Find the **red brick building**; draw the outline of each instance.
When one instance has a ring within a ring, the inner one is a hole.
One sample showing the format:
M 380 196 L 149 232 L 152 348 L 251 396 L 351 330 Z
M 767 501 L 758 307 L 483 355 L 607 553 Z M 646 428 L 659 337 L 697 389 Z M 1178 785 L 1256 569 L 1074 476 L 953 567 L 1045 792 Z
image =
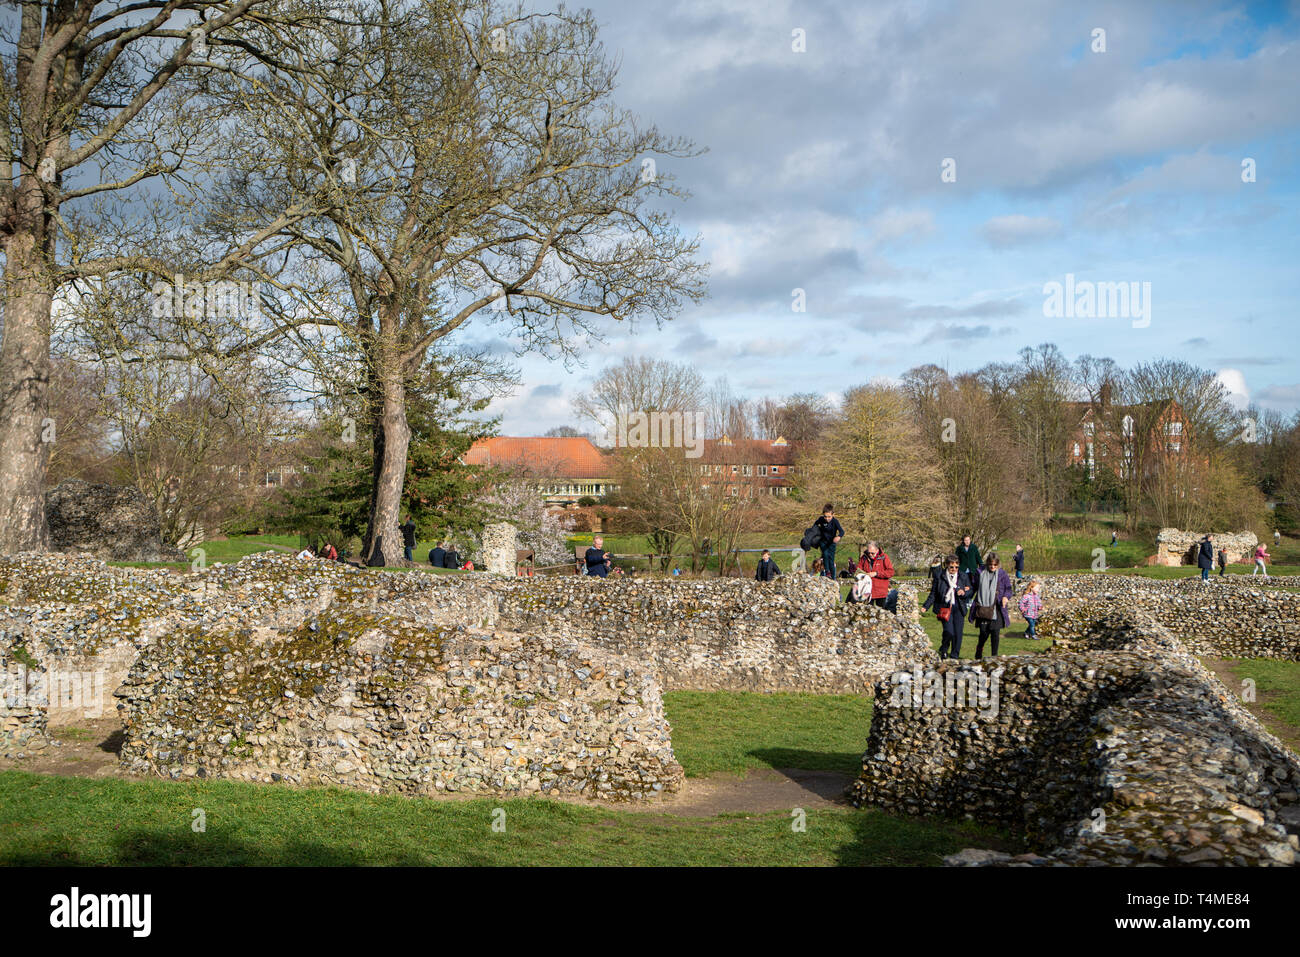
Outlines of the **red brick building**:
M 792 444 L 780 436 L 776 440 L 756 439 L 732 439 L 724 435 L 721 439 L 703 441 L 703 454 L 696 460 L 705 484 L 723 483 L 729 495 L 747 494 L 788 495 L 795 482 L 792 477 L 797 467 L 795 463 L 799 443 Z

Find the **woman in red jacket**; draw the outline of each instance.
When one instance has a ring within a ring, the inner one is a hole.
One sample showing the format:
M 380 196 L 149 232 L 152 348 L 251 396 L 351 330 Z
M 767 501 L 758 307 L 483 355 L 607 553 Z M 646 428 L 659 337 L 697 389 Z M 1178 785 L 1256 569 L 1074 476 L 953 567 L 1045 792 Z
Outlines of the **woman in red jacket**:
M 890 582 L 895 573 L 891 560 L 879 547 L 875 541 L 870 541 L 867 546 L 866 552 L 858 563 L 858 569 L 871 577 L 871 592 L 870 603 L 884 608 L 890 588 Z

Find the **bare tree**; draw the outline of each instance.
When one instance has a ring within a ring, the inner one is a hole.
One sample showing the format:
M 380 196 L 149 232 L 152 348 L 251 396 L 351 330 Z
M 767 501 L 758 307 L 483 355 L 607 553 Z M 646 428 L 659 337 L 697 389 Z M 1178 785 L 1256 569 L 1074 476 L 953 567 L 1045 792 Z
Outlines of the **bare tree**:
M 42 491 L 51 447 L 41 438 L 48 428 L 51 308 L 60 287 L 77 278 L 140 266 L 152 259 L 147 250 L 129 249 L 88 257 L 77 241 L 82 211 L 107 203 L 116 192 L 144 189 L 153 179 L 173 177 L 205 141 L 199 130 L 206 117 L 175 81 L 202 71 L 209 51 L 225 43 L 229 32 L 262 0 L 148 0 L 110 7 L 92 0 L 51 3 L 16 0 L 17 20 L 6 23 L 3 94 L 5 117 L 0 136 L 8 169 L 0 187 L 0 244 L 4 252 L 4 335 L 0 355 L 0 553 L 48 547 Z M 65 258 L 60 256 L 59 233 L 69 237 Z
M 309 349 L 329 356 L 343 339 L 365 371 L 364 391 L 373 436 L 374 471 L 365 556 L 373 554 L 379 536 L 396 527 L 410 432 L 405 416 L 407 389 L 429 350 L 474 319 L 504 324 L 523 349 L 570 355 L 583 335 L 600 335 L 593 319 L 671 318 L 684 300 L 703 296 L 703 266 L 694 260 L 697 244 L 680 236 L 668 213 L 647 201 L 684 195 L 657 161 L 694 155 L 693 145 L 644 127 L 612 103 L 616 70 L 604 57 L 590 13 L 535 14 L 488 0 L 427 0 L 406 10 L 366 3 L 358 22 L 330 26 L 322 39 L 250 29 L 256 49 L 273 51 L 266 81 L 246 89 L 247 111 L 263 117 L 258 140 L 248 143 L 247 164 L 272 171 L 276 189 L 291 196 L 314 195 L 323 179 L 332 184 L 336 203 L 312 220 L 288 224 L 256 249 L 264 279 L 295 295 L 287 311 L 313 310 L 323 334 Z M 255 216 L 258 206 L 251 184 L 236 176 L 230 181 L 231 208 Z
M 619 414 L 628 415 L 635 412 L 692 412 L 699 408 L 704 394 L 704 381 L 693 365 L 642 356 L 627 358 L 603 370 L 591 385 L 574 398 L 573 409 L 577 415 L 604 430 L 609 430 Z

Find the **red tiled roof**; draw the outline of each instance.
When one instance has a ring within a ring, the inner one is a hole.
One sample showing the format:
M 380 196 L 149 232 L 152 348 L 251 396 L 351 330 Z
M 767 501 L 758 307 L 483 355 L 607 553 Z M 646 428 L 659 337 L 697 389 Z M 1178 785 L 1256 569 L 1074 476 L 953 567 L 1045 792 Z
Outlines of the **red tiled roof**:
M 713 464 L 746 464 L 789 465 L 794 462 L 800 443 L 792 443 L 777 445 L 771 440 L 761 439 L 737 439 L 725 443 L 721 440 L 708 439 L 704 441 L 703 453 L 701 461 Z
M 507 437 L 499 436 L 477 440 L 465 454 L 464 461 L 466 465 L 488 465 L 506 467 L 522 467 L 535 474 L 576 479 L 607 478 L 612 470 L 611 465 L 589 439 L 582 437 Z

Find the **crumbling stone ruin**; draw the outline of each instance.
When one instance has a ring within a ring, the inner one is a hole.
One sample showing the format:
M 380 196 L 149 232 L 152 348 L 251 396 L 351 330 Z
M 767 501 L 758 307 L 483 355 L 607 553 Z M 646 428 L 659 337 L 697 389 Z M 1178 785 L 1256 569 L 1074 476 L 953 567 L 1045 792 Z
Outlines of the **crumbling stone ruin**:
M 1205 533 L 1181 530 L 1167 527 L 1160 530 L 1156 538 L 1156 553 L 1149 559 L 1148 564 L 1168 566 L 1191 565 L 1196 564 L 1198 546 Z M 1216 564 L 1219 550 L 1226 550 L 1229 564 L 1252 563 L 1254 550 L 1258 544 L 1258 538 L 1252 531 L 1230 533 L 1212 533 Z
M 844 606 L 832 582 L 793 574 L 776 582 L 448 576 L 385 572 L 265 553 L 193 573 L 110 567 L 88 556 L 22 556 L 0 560 L 0 675 L 102 675 L 99 694 L 119 710 L 125 730 L 121 767 L 136 774 L 336 785 L 383 793 L 571 794 L 608 800 L 644 800 L 680 789 L 682 778 L 661 701 L 666 687 L 875 692 L 875 715 L 853 800 L 907 813 L 974 817 L 1022 832 L 1035 850 L 1019 859 L 972 849 L 951 863 L 1293 864 L 1295 860 L 1300 765 L 1197 660 L 1196 653 L 1298 659 L 1300 596 L 1246 581 L 1161 581 L 1097 574 L 1047 578 L 1042 632 L 1057 644 L 1041 655 L 939 663 L 917 621 L 915 589 L 902 585 L 898 616 L 864 605 Z M 77 718 L 92 696 L 76 681 L 37 680 L 0 701 L 0 752 L 35 751 L 48 744 L 48 728 Z
M 331 784 L 390 792 L 573 793 L 609 799 L 638 799 L 678 789 L 683 774 L 673 754 L 660 689 L 667 687 L 809 687 L 860 691 L 905 661 L 933 655 L 915 619 L 915 598 L 898 617 L 869 606 L 840 606 L 835 585 L 797 576 L 769 585 L 733 580 L 704 582 L 594 581 L 571 576 L 532 579 L 392 573 L 265 553 L 191 574 L 109 567 L 89 557 L 24 556 L 0 562 L 0 664 L 38 680 L 73 672 L 98 675 L 116 700 L 127 732 L 122 765 L 134 773 Z M 82 700 L 41 702 L 38 682 L 5 700 L 0 750 L 38 749 L 49 724 L 79 720 Z
M 1198 661 L 1191 649 L 1147 612 L 1105 597 L 1048 607 L 1041 622 L 1044 635 L 1058 640 L 1049 654 L 945 663 L 927 672 L 894 675 L 880 682 L 862 773 L 850 791 L 852 801 L 912 814 L 960 815 L 1013 828 L 1026 838 L 1034 852 L 1018 856 L 970 849 L 948 859 L 951 864 L 1168 864 L 1295 865 L 1300 827 L 1300 761 L 1239 704 L 1235 695 Z M 1235 653 L 1213 647 L 1218 634 L 1207 628 L 1199 640 L 1206 653 Z
M 51 550 L 71 554 L 90 554 L 107 561 L 176 562 L 186 561 L 183 552 L 162 542 L 160 522 L 155 510 L 137 488 L 88 483 L 74 478 L 46 492 L 45 505 Z

